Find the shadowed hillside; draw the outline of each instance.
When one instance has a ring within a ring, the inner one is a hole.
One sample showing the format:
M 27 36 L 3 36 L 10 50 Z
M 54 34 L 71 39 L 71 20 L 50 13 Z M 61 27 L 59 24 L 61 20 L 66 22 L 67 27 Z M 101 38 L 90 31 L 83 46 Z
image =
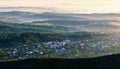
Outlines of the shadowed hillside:
M 91 58 L 75 59 L 30 59 L 17 61 L 7 62 L 1 62 L 0 64 L 0 68 L 3 69 L 9 69 L 7 68 L 12 69 L 65 69 L 63 68 L 68 69 L 119 69 L 120 67 L 120 56 L 119 54 L 117 55 L 103 56 L 104 57 Z

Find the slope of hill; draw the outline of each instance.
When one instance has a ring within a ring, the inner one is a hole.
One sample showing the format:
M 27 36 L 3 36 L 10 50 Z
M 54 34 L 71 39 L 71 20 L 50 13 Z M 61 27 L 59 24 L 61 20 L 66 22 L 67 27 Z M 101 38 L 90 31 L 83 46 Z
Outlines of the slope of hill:
M 7 62 L 1 62 L 0 64 L 0 68 L 3 69 L 119 69 L 120 67 L 120 55 L 118 54 L 114 55 L 104 56 L 102 57 L 92 58 L 76 59 L 29 59 L 17 61 Z
M 0 12 L 0 58 L 1 60 L 0 61 L 4 61 L 17 60 L 30 58 L 37 57 L 41 58 L 42 57 L 47 57 L 49 58 L 54 57 L 58 58 L 59 57 L 74 58 L 93 57 L 97 56 L 113 54 L 120 53 L 119 49 L 120 43 L 120 39 L 119 41 L 120 35 L 119 37 L 120 31 L 120 24 L 119 22 L 120 14 L 111 14 L 113 13 L 105 14 L 75 14 L 55 13 L 51 13 L 47 12 L 42 13 L 24 12 L 17 11 L 13 11 L 11 12 Z

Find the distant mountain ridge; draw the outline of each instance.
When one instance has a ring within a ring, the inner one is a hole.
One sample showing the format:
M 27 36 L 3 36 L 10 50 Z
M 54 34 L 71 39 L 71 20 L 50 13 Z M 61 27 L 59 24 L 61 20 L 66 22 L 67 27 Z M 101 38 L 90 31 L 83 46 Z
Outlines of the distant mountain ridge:
M 16 23 L 21 22 L 28 22 L 37 21 L 41 21 L 56 20 L 62 20 L 60 21 L 64 20 L 68 20 L 79 21 L 86 21 L 101 20 L 119 20 L 120 14 L 118 13 L 101 13 L 87 14 L 73 14 L 67 13 L 69 14 L 65 13 L 53 13 L 49 12 L 39 13 L 29 12 L 23 11 L 25 12 L 21 11 L 10 11 L 6 12 L 0 12 L 0 21 L 14 22 L 18 22 Z
M 10 28 L 15 27 L 12 29 L 15 30 L 14 28 L 18 29 L 20 29 L 18 30 L 23 29 L 23 25 L 28 31 L 28 27 L 30 27 L 32 29 L 39 31 L 39 29 L 43 29 L 43 25 L 44 27 L 44 29 L 49 30 L 45 28 L 47 27 L 51 28 L 50 27 L 54 29 L 59 28 L 59 32 L 62 31 L 66 30 L 64 29 L 69 29 L 71 31 L 88 31 L 88 29 L 93 31 L 96 30 L 94 31 L 99 31 L 99 29 L 103 29 L 103 28 L 108 27 L 110 28 L 108 29 L 104 29 L 106 31 L 110 31 L 109 29 L 113 29 L 113 28 L 115 29 L 119 27 L 119 21 L 120 23 L 119 17 L 120 19 L 120 14 L 115 13 L 113 14 L 114 13 L 100 14 L 74 14 L 58 13 L 52 13 L 48 12 L 40 13 L 26 12 L 16 11 L 12 11 L 10 12 L 0 12 L 0 22 L 1 20 L 0 24 L 2 28 L 7 28 L 6 30 L 8 30 Z M 115 22 L 115 26 L 114 24 Z M 102 28 L 100 27 L 104 27 Z M 2 29 L 4 30 L 6 29 Z M 4 25 L 6 26 L 3 26 Z M 8 25 L 8 28 L 7 27 Z

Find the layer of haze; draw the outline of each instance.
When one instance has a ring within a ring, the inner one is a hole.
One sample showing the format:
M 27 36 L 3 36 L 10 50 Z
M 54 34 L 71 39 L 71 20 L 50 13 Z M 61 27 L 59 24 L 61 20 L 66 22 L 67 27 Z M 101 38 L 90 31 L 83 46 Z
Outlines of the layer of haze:
M 36 7 L 49 8 L 53 9 L 54 7 L 54 11 L 56 8 L 56 10 L 61 11 L 72 13 L 119 13 L 120 11 L 120 0 L 0 0 L 0 7 Z

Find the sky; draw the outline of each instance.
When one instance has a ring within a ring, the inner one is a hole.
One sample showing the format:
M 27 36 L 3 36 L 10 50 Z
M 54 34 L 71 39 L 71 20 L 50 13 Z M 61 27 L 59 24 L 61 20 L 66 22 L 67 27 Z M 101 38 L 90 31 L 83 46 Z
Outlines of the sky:
M 21 6 L 26 7 L 36 7 L 49 8 L 53 9 L 54 7 L 57 11 L 59 8 L 59 12 L 61 10 L 66 12 L 75 13 L 119 13 L 120 11 L 120 0 L 0 0 L 0 7 L 23 7 Z

